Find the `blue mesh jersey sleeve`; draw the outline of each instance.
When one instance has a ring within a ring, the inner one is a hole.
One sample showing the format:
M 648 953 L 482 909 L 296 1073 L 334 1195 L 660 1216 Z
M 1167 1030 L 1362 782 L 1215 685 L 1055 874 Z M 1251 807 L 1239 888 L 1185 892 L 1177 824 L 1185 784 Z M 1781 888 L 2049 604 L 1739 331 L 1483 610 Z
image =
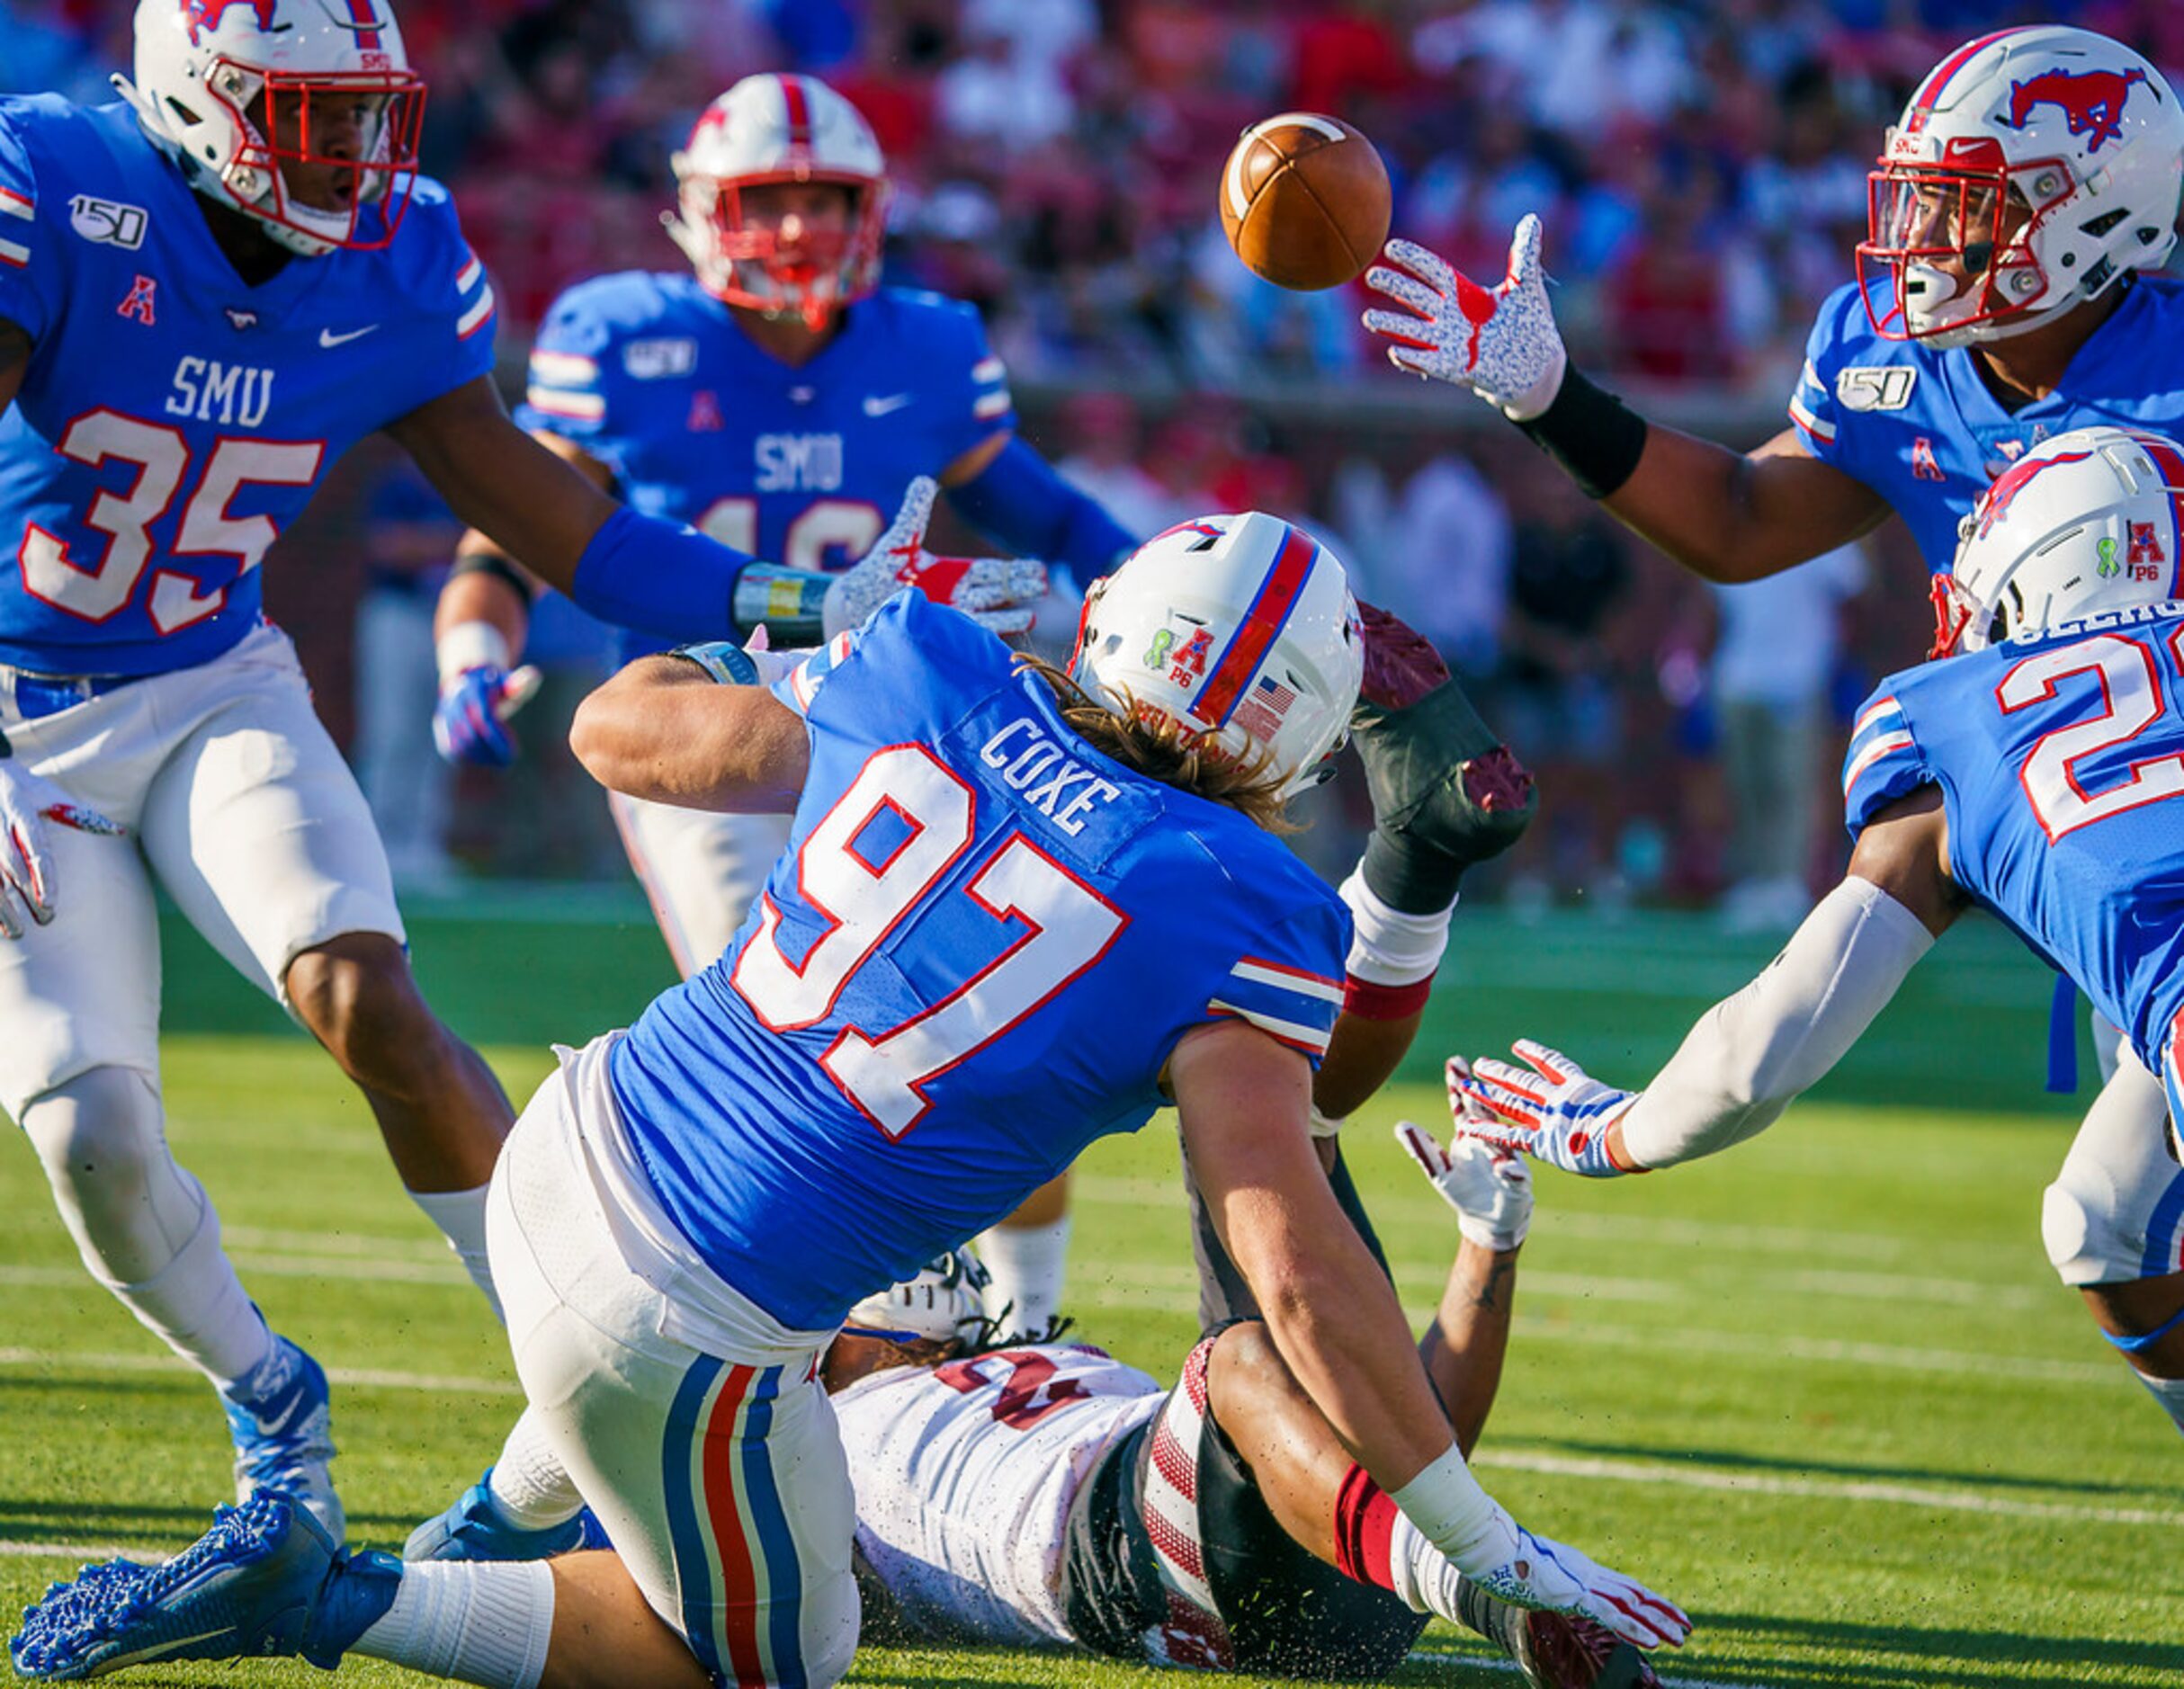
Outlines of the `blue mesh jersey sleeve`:
M 1835 388 L 1847 358 L 1846 329 L 1865 326 L 1864 310 L 1854 284 L 1839 288 L 1822 304 L 1808 338 L 1803 369 L 1787 407 L 1789 416 L 1807 451 L 1821 460 L 1838 467 L 1839 416 Z
M 935 474 L 992 435 L 1015 430 L 1016 419 L 1005 362 L 992 352 L 976 309 L 968 304 L 926 291 L 891 291 L 883 296 L 900 315 L 904 344 L 919 348 L 920 368 L 917 372 L 920 389 L 930 397 L 937 412 L 936 437 L 941 445 Z
M 1207 1003 L 1208 1018 L 1239 1018 L 1306 1058 L 1316 1070 L 1325 1057 L 1344 994 L 1343 965 L 1349 940 L 1347 911 L 1332 899 L 1311 906 L 1268 933 L 1254 952 L 1237 959 Z
M 398 369 L 382 369 L 394 414 L 399 416 L 492 372 L 497 300 L 484 265 L 464 238 L 452 199 L 442 183 L 420 177 L 398 238 L 382 256 L 389 266 L 387 298 L 402 301 L 406 313 L 430 327 L 411 344 L 437 345 L 438 357 L 405 357 Z
M 1886 680 L 1858 712 L 1845 758 L 1842 779 L 1848 827 L 1855 838 L 1886 805 L 1922 785 L 1935 783 L 1926 758 L 1916 741 L 1898 693 L 1908 688 L 1914 677 L 1907 673 Z
M 63 219 L 69 195 L 61 181 L 40 183 L 36 135 L 40 101 L 0 99 L 0 317 L 15 323 L 37 342 L 66 308 L 69 293 L 67 258 L 70 248 Z
M 635 272 L 595 278 L 567 290 L 553 302 L 534 340 L 528 368 L 524 398 L 515 416 L 525 429 L 555 433 L 576 442 L 620 473 L 623 442 L 632 427 L 622 349 L 657 320 L 662 299 L 648 275 Z

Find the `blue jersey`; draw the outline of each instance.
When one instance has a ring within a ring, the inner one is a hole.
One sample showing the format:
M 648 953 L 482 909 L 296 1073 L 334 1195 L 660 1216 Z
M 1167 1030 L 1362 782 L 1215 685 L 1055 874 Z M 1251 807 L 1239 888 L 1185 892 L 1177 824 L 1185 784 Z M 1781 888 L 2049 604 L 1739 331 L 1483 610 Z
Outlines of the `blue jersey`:
M 792 1328 L 830 1328 L 854 1302 L 1005 1217 L 1097 1136 L 1138 1129 L 1161 1104 L 1159 1076 L 1183 1034 L 1222 1015 L 1240 1015 L 1318 1062 L 1339 1009 L 1349 919 L 1335 893 L 1275 839 L 1235 811 L 1134 773 L 1095 752 L 1063 722 L 1044 681 L 1017 673 L 1003 643 L 957 613 L 906 593 L 816 655 L 775 690 L 807 721 L 812 761 L 789 844 L 751 918 L 721 961 L 656 1001 L 614 1051 L 612 1080 L 635 1148 L 668 1214 L 724 1280 Z
M 443 188 L 420 179 L 398 238 L 386 249 L 293 259 L 262 286 L 247 287 L 214 240 L 197 196 L 122 103 L 87 109 L 47 95 L 0 101 L 0 317 L 22 326 L 34 343 L 15 403 L 0 420 L 0 542 L 19 566 L 0 573 L 0 662 L 48 674 L 138 675 L 203 663 L 237 642 L 260 618 L 262 557 L 349 445 L 491 368 L 493 294 Z
M 2163 1032 L 2184 1005 L 2184 603 L 2112 612 L 1900 674 L 1884 682 L 1858 718 L 1844 769 L 1848 821 L 1855 835 L 1888 802 L 1922 785 L 1938 786 L 1946 804 L 1950 876 L 2078 985 L 2157 1073 Z
M 2184 433 L 2184 282 L 2140 275 L 2129 281 L 2124 300 L 2077 353 L 2055 392 L 2013 410 L 2005 407 L 1983 380 L 1970 349 L 1945 350 L 1878 336 L 1853 284 L 1838 289 L 1822 306 L 1808 343 L 1807 359 L 1788 410 L 1804 444 L 1813 456 L 1870 487 L 1908 523 L 1930 570 L 1945 574 L 1953 563 L 1959 523 L 1994 478 L 2031 448 L 2056 433 L 2101 424 Z
M 689 274 L 631 272 L 586 281 L 557 299 L 536 339 L 520 424 L 565 437 L 613 470 L 620 496 L 641 513 L 688 523 L 730 547 L 796 568 L 840 569 L 857 560 L 886 528 L 912 478 L 938 475 L 969 450 L 1016 423 L 1004 364 L 989 350 L 974 308 L 931 293 L 888 288 L 848 308 L 838 334 L 810 361 L 794 368 L 761 349 Z M 629 654 L 658 648 L 658 642 L 631 641 Z

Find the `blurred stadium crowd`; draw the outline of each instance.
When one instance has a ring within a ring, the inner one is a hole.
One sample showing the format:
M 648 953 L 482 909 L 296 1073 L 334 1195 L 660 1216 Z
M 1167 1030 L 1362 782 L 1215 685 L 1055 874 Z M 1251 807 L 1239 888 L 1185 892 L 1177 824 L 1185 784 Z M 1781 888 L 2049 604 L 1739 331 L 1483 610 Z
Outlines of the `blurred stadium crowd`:
M 1572 356 L 1653 409 L 1739 443 L 1776 432 L 1819 300 L 1848 277 L 1879 136 L 1921 75 L 1956 41 L 2022 15 L 2087 23 L 2184 73 L 2184 6 L 2176 0 L 2047 0 L 2021 13 L 1990 0 L 472 0 L 405 9 L 410 52 L 428 77 L 425 168 L 450 183 L 501 298 L 503 366 L 515 376 L 530 329 L 561 287 L 603 270 L 679 264 L 657 220 L 669 196 L 667 158 L 709 98 L 749 70 L 795 67 L 824 76 L 856 102 L 879 133 L 895 184 L 887 277 L 977 301 L 1012 372 L 1027 433 L 1144 532 L 1195 509 L 1267 507 L 1311 522 L 1381 596 L 1440 642 L 1546 788 L 1542 821 L 1501 878 L 1517 897 L 1726 898 L 1728 919 L 1761 927 L 1795 919 L 1805 879 L 1833 865 L 1832 764 L 1842 702 L 1922 649 L 1924 571 L 1894 532 L 1765 585 L 1711 594 L 1593 514 L 1558 473 L 1478 407 L 1406 383 L 1364 343 L 1356 290 L 1289 295 L 1251 278 L 1229 253 L 1213 210 L 1219 164 L 1241 127 L 1286 107 L 1339 112 L 1374 137 L 1396 183 L 1395 227 L 1476 274 L 1497 275 L 1517 218 L 1540 210 Z M 507 872 L 613 872 L 604 815 L 552 755 L 549 710 L 528 718 L 533 765 L 514 784 L 454 802 L 420 735 L 430 697 L 429 603 L 453 535 L 443 511 L 388 457 L 366 455 L 326 496 L 268 578 L 271 602 L 304 646 L 330 719 L 353 746 L 409 878 L 444 876 L 448 850 Z M 0 15 L 0 87 L 94 100 L 130 52 L 129 8 L 105 0 L 11 0 Z M 547 636 L 572 693 L 588 680 L 600 647 L 574 622 Z M 1321 829 L 1329 862 L 1345 859 L 1338 817 Z

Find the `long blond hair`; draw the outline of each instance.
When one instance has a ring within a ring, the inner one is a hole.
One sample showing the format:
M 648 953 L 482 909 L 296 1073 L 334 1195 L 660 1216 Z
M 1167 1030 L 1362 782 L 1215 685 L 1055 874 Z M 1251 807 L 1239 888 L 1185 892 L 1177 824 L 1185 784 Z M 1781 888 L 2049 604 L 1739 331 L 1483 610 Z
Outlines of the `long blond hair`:
M 1270 752 L 1241 759 L 1181 728 L 1171 717 L 1122 716 L 1104 707 L 1076 680 L 1053 664 L 1021 652 L 1015 658 L 1019 670 L 1034 674 L 1049 684 L 1066 723 L 1103 755 L 1151 779 L 1237 809 L 1267 831 L 1284 836 L 1302 830 L 1286 817 L 1280 779 L 1269 769 Z

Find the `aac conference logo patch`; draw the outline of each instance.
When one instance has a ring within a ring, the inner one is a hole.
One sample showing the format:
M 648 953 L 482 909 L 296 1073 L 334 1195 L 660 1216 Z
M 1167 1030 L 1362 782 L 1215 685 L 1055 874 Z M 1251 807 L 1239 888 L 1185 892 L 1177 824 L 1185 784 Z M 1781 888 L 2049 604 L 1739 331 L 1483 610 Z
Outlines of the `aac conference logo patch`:
M 148 216 L 144 208 L 80 193 L 70 201 L 71 227 L 85 240 L 132 251 L 141 248 L 148 224 Z

